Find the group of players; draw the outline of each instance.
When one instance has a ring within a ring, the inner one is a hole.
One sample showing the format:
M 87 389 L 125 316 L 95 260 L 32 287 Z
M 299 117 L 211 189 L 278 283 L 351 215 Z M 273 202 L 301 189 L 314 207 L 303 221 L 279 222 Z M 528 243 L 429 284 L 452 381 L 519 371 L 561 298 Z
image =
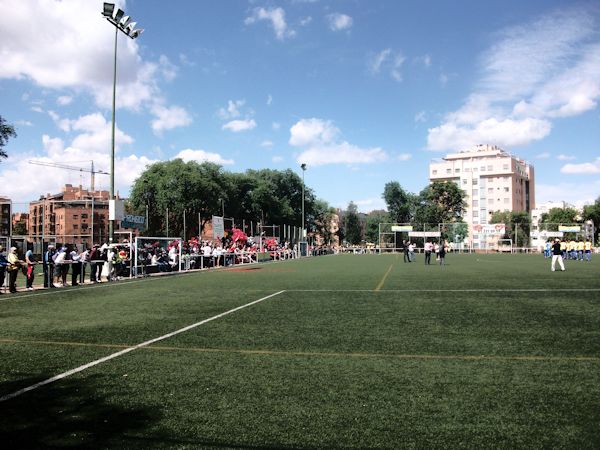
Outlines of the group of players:
M 560 254 L 564 260 L 574 260 L 590 262 L 593 248 L 591 240 L 561 240 L 557 238 L 553 241 L 546 242 L 544 250 L 544 258 L 551 258 L 553 255 L 553 247 L 556 243 L 560 244 Z

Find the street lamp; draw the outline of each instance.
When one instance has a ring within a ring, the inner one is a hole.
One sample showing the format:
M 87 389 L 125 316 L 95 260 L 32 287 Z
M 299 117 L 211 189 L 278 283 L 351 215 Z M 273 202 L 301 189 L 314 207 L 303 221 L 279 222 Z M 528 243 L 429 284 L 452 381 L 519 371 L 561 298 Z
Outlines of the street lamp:
M 112 114 L 111 156 L 110 175 L 110 187 L 109 200 L 114 203 L 115 198 L 114 191 L 114 173 L 115 151 L 115 126 L 116 104 L 116 86 L 117 64 L 117 43 L 118 31 L 122 32 L 131 39 L 137 38 L 144 30 L 135 28 L 136 22 L 131 21 L 130 16 L 126 16 L 123 10 L 116 8 L 114 3 L 104 3 L 102 15 L 115 27 L 114 60 L 113 79 Z M 114 236 L 114 216 L 111 220 L 109 217 L 109 242 L 112 243 Z
M 305 191 L 304 174 L 305 170 L 306 172 L 307 165 L 304 163 L 300 166 L 302 170 L 302 227 L 301 225 L 302 231 L 302 240 L 306 239 L 305 238 Z

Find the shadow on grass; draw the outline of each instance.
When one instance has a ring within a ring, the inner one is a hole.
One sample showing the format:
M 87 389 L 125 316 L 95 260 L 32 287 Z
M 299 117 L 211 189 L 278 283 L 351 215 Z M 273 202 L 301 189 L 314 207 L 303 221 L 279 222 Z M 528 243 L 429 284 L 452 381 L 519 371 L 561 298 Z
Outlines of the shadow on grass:
M 62 380 L 0 403 L 0 440 L 4 448 L 88 447 L 95 448 L 109 446 L 114 437 L 135 433 L 150 426 L 160 419 L 159 412 L 145 409 L 129 409 L 117 404 L 112 404 L 95 389 L 95 381 L 97 377 L 87 377 L 83 379 Z M 32 385 L 39 381 L 40 377 L 4 383 L 0 386 L 2 392 L 14 392 L 26 385 Z

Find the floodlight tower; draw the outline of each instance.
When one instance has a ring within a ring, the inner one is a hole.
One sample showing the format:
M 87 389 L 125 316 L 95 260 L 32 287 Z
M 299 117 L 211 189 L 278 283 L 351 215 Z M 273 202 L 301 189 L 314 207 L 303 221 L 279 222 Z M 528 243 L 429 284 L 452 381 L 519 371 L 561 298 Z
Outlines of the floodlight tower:
M 115 145 L 115 127 L 116 105 L 117 59 L 117 44 L 118 32 L 120 31 L 130 38 L 133 39 L 137 38 L 144 30 L 135 28 L 136 22 L 131 21 L 130 16 L 125 15 L 124 11 L 115 7 L 115 4 L 105 2 L 103 6 L 103 10 L 102 14 L 115 28 L 113 79 L 112 114 L 111 153 L 110 178 L 110 190 L 109 197 L 113 208 L 115 208 L 114 181 Z M 112 243 L 114 239 L 114 217 L 109 220 L 109 242 Z
M 302 228 L 302 240 L 304 240 L 306 236 L 305 231 L 305 189 L 304 174 L 308 166 L 304 163 L 300 166 L 302 170 Z

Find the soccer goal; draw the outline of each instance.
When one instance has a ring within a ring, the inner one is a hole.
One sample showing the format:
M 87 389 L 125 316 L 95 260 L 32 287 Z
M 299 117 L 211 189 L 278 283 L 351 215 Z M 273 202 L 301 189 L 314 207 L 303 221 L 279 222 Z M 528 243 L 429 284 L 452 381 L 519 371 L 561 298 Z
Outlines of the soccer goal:
M 498 251 L 498 252 L 502 252 L 513 253 L 513 243 L 512 239 L 498 239 L 497 247 Z
M 155 273 L 181 271 L 182 251 L 182 238 L 150 237 L 136 237 L 134 245 L 134 276 L 146 276 Z

